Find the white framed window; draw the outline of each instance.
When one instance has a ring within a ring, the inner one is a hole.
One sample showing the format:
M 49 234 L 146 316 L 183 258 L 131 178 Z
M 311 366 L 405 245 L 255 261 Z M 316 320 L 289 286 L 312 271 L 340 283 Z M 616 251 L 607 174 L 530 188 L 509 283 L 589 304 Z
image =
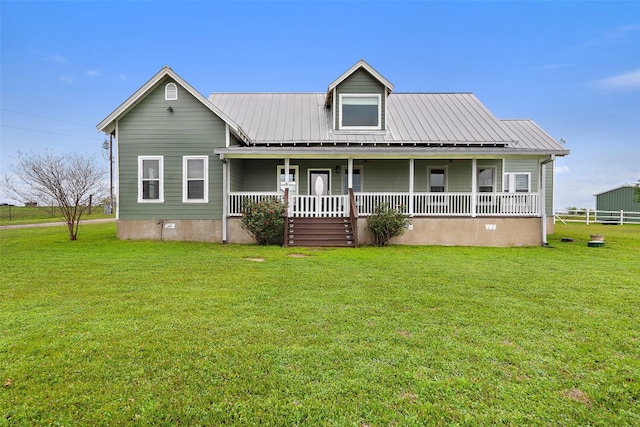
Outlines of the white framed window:
M 514 172 L 510 173 L 504 173 L 503 191 L 511 193 L 527 193 L 531 191 L 531 180 L 529 172 Z
M 299 167 L 294 165 L 289 165 L 289 177 L 288 181 L 289 195 L 298 195 L 298 185 Z M 285 175 L 284 166 L 278 166 L 277 169 L 278 180 L 278 184 L 277 191 L 284 193 L 286 187 L 285 184 Z
M 339 94 L 339 129 L 344 130 L 381 130 L 381 94 Z
M 177 85 L 174 83 L 168 83 L 165 87 L 165 100 L 177 100 L 178 98 L 178 92 Z
M 164 202 L 163 163 L 163 156 L 138 156 L 138 203 L 160 203 Z
M 208 202 L 208 156 L 183 156 L 183 203 L 204 203 Z
M 447 167 L 442 166 L 440 167 L 428 167 L 428 184 L 429 192 L 447 192 Z
M 477 184 L 478 186 L 477 191 L 482 193 L 483 192 L 495 192 L 495 185 L 496 167 L 479 167 L 477 170 L 478 175 L 477 180 Z

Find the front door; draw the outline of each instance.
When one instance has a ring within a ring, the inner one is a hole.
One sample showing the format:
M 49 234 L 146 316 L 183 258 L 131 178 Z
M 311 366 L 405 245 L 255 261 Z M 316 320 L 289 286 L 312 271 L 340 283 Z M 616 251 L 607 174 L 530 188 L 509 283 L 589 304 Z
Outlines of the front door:
M 330 171 L 322 170 L 309 170 L 309 193 L 311 196 L 315 196 L 313 203 L 313 207 L 315 212 L 315 216 L 325 216 L 324 212 L 328 206 L 324 205 L 330 201 L 322 197 L 330 194 L 330 186 L 329 182 L 330 178 Z
M 329 195 L 329 171 L 310 171 L 309 190 L 310 195 L 320 196 Z

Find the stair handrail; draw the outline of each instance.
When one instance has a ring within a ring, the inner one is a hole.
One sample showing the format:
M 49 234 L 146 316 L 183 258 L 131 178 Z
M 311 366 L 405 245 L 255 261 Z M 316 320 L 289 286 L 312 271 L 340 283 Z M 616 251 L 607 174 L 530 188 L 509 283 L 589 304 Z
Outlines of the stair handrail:
M 354 247 L 358 248 L 358 226 L 357 222 L 359 215 L 356 202 L 354 193 L 352 188 L 349 188 L 348 191 L 349 195 L 350 211 L 349 215 L 353 230 L 354 242 Z

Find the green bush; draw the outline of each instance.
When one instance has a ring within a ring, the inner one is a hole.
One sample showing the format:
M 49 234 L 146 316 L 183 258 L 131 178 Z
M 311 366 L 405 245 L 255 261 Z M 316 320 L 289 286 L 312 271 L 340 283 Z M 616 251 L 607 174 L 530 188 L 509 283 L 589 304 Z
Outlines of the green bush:
M 269 245 L 282 244 L 284 233 L 284 218 L 286 203 L 282 202 L 276 198 L 269 198 L 262 201 L 255 202 L 245 198 L 243 208 L 242 227 L 251 234 L 259 245 Z
M 374 213 L 367 217 L 367 222 L 374 246 L 387 246 L 391 238 L 402 235 L 411 223 L 409 216 L 403 213 L 404 209 L 402 206 L 397 209 L 390 208 L 388 204 L 376 205 Z

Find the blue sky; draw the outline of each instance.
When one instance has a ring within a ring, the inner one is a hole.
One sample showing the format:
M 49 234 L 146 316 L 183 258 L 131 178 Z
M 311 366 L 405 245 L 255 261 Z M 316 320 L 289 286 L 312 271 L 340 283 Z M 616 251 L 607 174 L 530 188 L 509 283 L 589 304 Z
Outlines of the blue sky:
M 219 2 L 215 1 L 17 2 L 1 0 L 0 173 L 8 171 L 17 152 L 41 151 L 47 148 L 62 152 L 90 153 L 102 160 L 102 136 L 94 127 L 166 64 L 204 95 L 214 91 L 320 91 L 357 61 L 363 58 L 395 85 L 395 92 L 473 92 L 498 118 L 531 118 L 556 139 L 564 138 L 571 155 L 557 162 L 555 209 L 596 206 L 593 194 L 640 179 L 640 1 L 580 1 L 356 2 Z

